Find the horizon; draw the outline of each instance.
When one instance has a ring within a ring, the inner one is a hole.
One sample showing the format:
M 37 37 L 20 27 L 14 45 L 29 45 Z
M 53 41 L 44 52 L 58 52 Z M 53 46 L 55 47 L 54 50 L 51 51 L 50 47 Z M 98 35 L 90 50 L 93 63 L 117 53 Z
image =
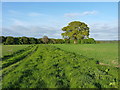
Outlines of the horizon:
M 120 41 L 120 40 L 94 40 L 97 41 Z M 65 39 L 63 38 L 51 38 L 47 37 L 50 39 Z M 16 37 L 12 36 L 3 36 L 6 37 L 10 37 L 19 38 L 15 36 Z M 28 38 L 34 38 L 36 37 L 26 37 Z M 42 39 L 43 37 L 40 38 L 35 38 L 37 39 Z M 25 37 L 27 36 L 19 36 L 21 37 Z
M 61 33 L 64 32 L 60 29 L 65 26 L 69 23 L 73 21 L 78 21 L 85 22 L 90 28 L 90 38 L 94 38 L 96 40 L 118 40 L 118 3 L 116 2 L 36 2 L 38 3 L 34 2 L 3 2 L 2 7 L 2 16 L 3 14 L 2 21 L 3 21 L 2 24 L 3 24 L 2 29 L 2 35 L 5 36 L 21 37 L 22 36 L 30 37 L 41 38 L 45 35 L 49 37 L 50 38 L 56 38 L 60 39 L 62 38 Z

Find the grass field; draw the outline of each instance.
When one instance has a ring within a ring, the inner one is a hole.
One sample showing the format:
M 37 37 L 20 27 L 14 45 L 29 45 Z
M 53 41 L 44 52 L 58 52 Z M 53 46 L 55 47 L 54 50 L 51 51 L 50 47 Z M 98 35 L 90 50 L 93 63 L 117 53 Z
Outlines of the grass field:
M 1 49 L 2 52 L 1 57 L 4 56 L 12 54 L 17 51 L 27 47 L 30 45 L 5 45 L 3 46 L 2 47 L 2 51 Z
M 86 56 L 90 58 L 93 58 L 101 62 L 102 63 L 113 65 L 118 65 L 118 46 L 117 42 L 116 44 L 108 43 L 110 44 L 76 44 L 78 45 L 70 44 L 61 44 L 63 45 L 59 44 L 53 45 L 59 48 L 68 52 L 74 52 L 76 54 L 82 55 Z
M 85 54 L 81 52 L 85 52 L 84 49 L 85 49 L 90 52 L 94 52 L 95 53 L 93 49 L 95 46 L 101 53 L 105 51 L 107 56 L 102 55 L 106 58 L 110 57 L 107 53 L 108 52 L 109 54 L 109 49 L 102 50 L 104 47 L 108 45 L 109 48 L 111 48 L 111 46 L 116 47 L 116 45 L 108 44 L 107 45 L 103 44 L 99 45 L 100 44 L 92 45 L 88 45 L 88 49 L 86 45 L 46 45 L 42 44 L 44 45 L 31 45 L 27 47 L 23 45 L 23 48 L 13 51 L 14 53 L 5 57 L 3 55 L 2 66 L 2 71 L 1 69 L 3 79 L 2 82 L 2 87 L 5 88 L 118 88 L 118 82 L 120 81 L 118 77 L 118 73 L 119 67 L 115 67 L 111 66 L 96 64 L 96 59 L 93 59 L 93 57 L 91 53 L 92 58 L 88 58 L 91 56 L 87 56 L 87 53 Z M 113 52 L 111 55 L 113 55 L 112 58 L 116 58 L 116 55 L 115 57 Z M 112 49 L 110 49 L 115 52 L 117 51 Z M 97 50 L 96 53 L 98 53 Z M 100 59 L 100 58 L 101 57 L 97 58 Z M 110 59 L 105 59 L 108 60 Z

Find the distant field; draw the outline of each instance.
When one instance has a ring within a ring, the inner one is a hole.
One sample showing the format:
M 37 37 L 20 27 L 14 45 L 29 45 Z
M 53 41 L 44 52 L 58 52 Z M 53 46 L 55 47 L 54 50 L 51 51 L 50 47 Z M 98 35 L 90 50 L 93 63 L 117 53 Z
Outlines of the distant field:
M 94 49 L 95 47 L 99 49 L 95 52 L 98 53 L 98 51 L 105 52 L 107 58 L 107 54 L 110 57 L 107 53 L 109 53 L 110 49 L 116 53 L 116 50 L 111 49 L 111 47 L 116 47 L 116 44 L 115 46 L 111 44 L 107 46 L 104 44 L 98 45 L 100 44 L 92 45 L 56 45 L 47 45 L 43 44 L 41 45 L 28 45 L 30 46 L 24 45 L 18 45 L 14 46 L 14 45 L 3 46 L 4 48 L 3 49 L 6 56 L 3 56 L 2 61 L 2 70 L 0 70 L 0 74 L 2 71 L 2 88 L 118 88 L 118 81 L 119 83 L 118 73 L 119 67 L 115 67 L 104 65 L 96 64 L 96 60 L 91 58 L 85 57 L 85 54 L 81 52 L 85 51 L 89 49 L 90 52 L 94 52 L 95 55 Z M 11 48 L 12 49 L 14 53 L 10 55 L 9 56 L 7 51 L 9 50 L 4 47 Z M 105 50 L 101 50 L 104 48 Z M 114 55 L 113 53 L 110 55 Z M 114 56 L 111 57 L 114 58 Z M 110 48 L 108 49 L 105 48 Z M 87 56 L 88 52 L 86 55 Z
M 25 48 L 31 45 L 2 45 L 2 51 L 1 49 L 2 53 L 1 56 L 10 55 L 17 51 Z
M 52 45 L 55 46 L 61 49 L 69 52 L 73 52 L 77 54 L 87 56 L 85 57 L 93 58 L 100 61 L 101 62 L 106 64 L 117 65 L 118 63 L 118 46 L 117 42 L 116 44 L 112 44 L 112 43 L 110 44 L 76 44 L 78 45 L 70 44 L 56 44 Z

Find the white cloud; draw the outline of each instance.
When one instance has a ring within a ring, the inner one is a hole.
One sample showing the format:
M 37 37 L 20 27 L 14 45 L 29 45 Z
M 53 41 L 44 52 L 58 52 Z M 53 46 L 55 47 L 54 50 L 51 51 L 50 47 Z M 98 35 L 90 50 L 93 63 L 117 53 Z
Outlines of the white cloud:
M 97 14 L 97 11 L 86 11 L 80 14 L 82 16 L 88 15 L 92 15 Z
M 13 24 L 11 26 L 7 27 L 3 27 L 2 30 L 2 35 L 5 36 L 14 36 L 18 37 L 16 36 L 21 37 L 22 36 L 33 37 L 40 38 L 44 36 L 45 35 L 46 35 L 50 38 L 61 38 L 61 35 L 60 35 L 62 32 L 62 30 L 58 28 L 47 26 L 40 25 L 42 26 L 40 26 L 31 24 L 31 23 L 15 19 L 12 19 Z
M 29 16 L 39 16 L 43 15 L 43 14 L 35 12 L 32 12 L 27 15 Z
M 44 14 L 36 12 L 25 12 L 25 13 L 18 11 L 12 10 L 7 11 L 12 15 L 17 16 L 27 16 L 25 15 L 29 16 L 33 16 L 32 17 L 36 16 L 40 16 L 44 15 Z
M 63 15 L 66 17 L 75 17 L 80 15 L 80 13 L 67 13 Z
M 16 14 L 20 14 L 20 12 L 13 10 L 12 10 L 7 11 L 11 14 L 16 15 Z
M 2 31 L 3 31 L 2 33 L 5 37 L 7 34 L 7 36 L 11 35 L 12 36 L 20 36 L 35 37 L 40 38 L 44 36 L 45 35 L 46 35 L 50 38 L 62 38 L 61 34 L 62 32 L 61 27 L 57 27 L 53 26 L 54 27 L 42 25 L 41 26 L 37 25 L 33 25 L 32 23 L 27 22 L 14 19 L 13 20 L 13 24 L 9 27 L 3 27 Z M 104 23 L 99 22 L 95 23 L 89 24 L 90 30 L 90 36 L 91 38 L 95 38 L 95 40 L 117 40 L 118 38 L 118 27 L 116 23 L 118 22 L 108 22 Z
M 3 35 L 20 36 L 36 37 L 38 37 L 39 38 L 44 36 L 45 35 L 46 35 L 51 38 L 62 38 L 61 34 L 62 32 L 61 27 L 62 29 L 63 25 L 62 27 L 63 23 L 58 23 L 58 27 L 56 27 L 57 23 L 56 25 L 53 23 L 50 25 L 45 24 L 47 23 L 41 24 L 42 23 L 38 24 L 35 23 L 34 25 L 34 22 L 26 21 L 13 18 L 11 22 L 12 24 L 11 26 L 7 27 L 3 27 L 2 31 Z M 118 25 L 117 23 L 119 22 L 115 21 L 110 21 L 112 22 L 105 21 L 101 21 L 103 22 L 91 23 L 91 22 L 88 24 L 90 28 L 90 36 L 91 38 L 95 38 L 97 40 L 117 40 L 118 38 Z
M 27 26 L 29 24 L 27 22 L 18 20 L 19 19 L 12 18 L 11 20 L 14 26 Z
M 90 37 L 92 37 L 96 39 L 97 40 L 117 40 L 118 38 L 118 27 L 117 22 L 113 22 L 109 23 L 110 22 L 106 23 L 95 23 L 90 25 Z
M 97 11 L 84 11 L 86 12 L 78 13 L 67 13 L 63 15 L 66 17 L 71 17 L 84 16 L 89 15 L 93 15 L 97 14 Z

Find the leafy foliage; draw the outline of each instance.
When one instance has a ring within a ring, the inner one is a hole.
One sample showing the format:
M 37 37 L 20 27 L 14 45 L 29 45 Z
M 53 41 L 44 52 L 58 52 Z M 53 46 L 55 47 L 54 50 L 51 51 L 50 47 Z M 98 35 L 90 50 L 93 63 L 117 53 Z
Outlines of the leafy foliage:
M 81 40 L 81 42 L 79 43 L 84 44 L 95 44 L 96 42 L 93 38 L 90 38 L 86 39 Z
M 43 36 L 42 40 L 46 45 L 49 41 L 49 38 L 47 36 Z
M 89 27 L 87 26 L 88 25 L 83 22 L 77 21 L 72 21 L 74 22 L 70 22 L 68 25 L 68 26 L 62 28 L 63 31 L 66 31 L 60 35 L 64 36 L 62 37 L 65 38 L 70 39 L 74 39 L 74 43 L 77 43 L 77 40 L 81 39 L 88 38 L 89 34 Z
M 29 38 L 29 43 L 32 44 L 36 44 L 37 43 L 37 39 L 33 38 Z
M 5 42 L 7 45 L 12 44 L 14 44 L 14 38 L 12 37 L 7 37 L 6 42 Z
M 49 38 L 46 36 L 42 38 L 37 38 L 39 39 L 31 37 L 8 37 L 1 36 L 0 38 L 2 42 L 0 42 L 6 45 L 11 45 L 15 44 L 13 45 L 26 44 L 65 44 L 74 43 L 74 41 L 72 38 L 71 40 L 66 38 L 64 39 L 59 39 Z M 79 44 L 93 44 L 97 42 L 92 38 L 87 38 L 89 39 L 81 39 L 83 40 L 79 39 L 77 40 Z M 11 40 L 10 38 L 11 38 L 13 39 Z
M 20 43 L 23 44 L 28 44 L 29 42 L 28 38 L 26 37 L 21 37 L 20 39 Z

